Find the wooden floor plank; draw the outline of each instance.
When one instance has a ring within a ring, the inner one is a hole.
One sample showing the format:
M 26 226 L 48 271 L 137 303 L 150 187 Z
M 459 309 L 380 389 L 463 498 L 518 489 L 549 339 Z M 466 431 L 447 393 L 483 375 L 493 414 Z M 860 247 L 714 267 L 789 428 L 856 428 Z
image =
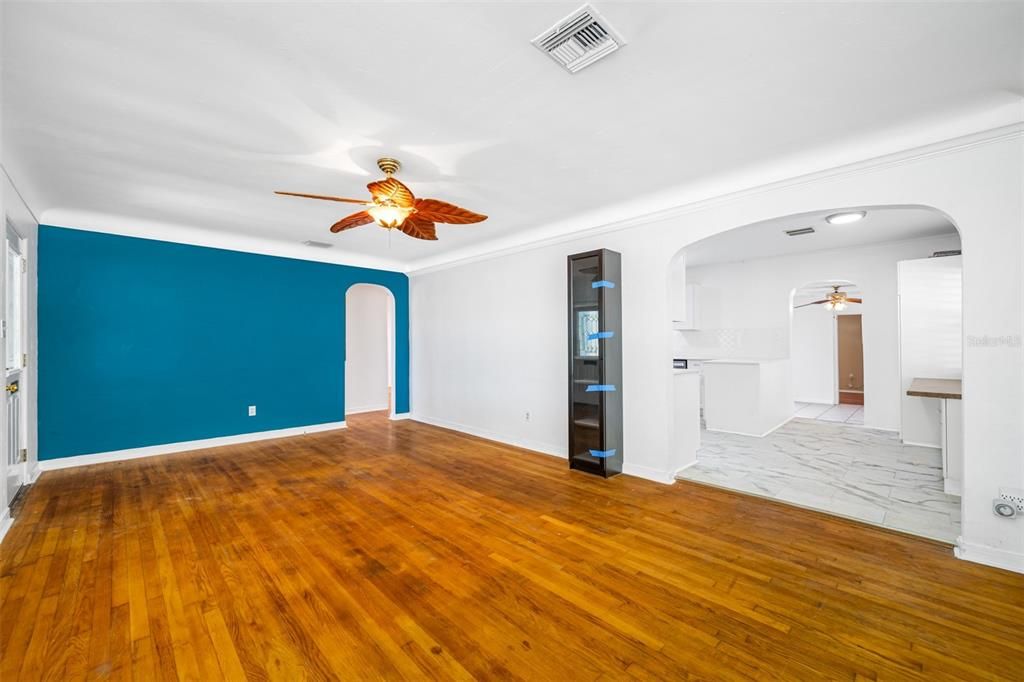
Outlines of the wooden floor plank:
M 1024 576 L 956 560 L 949 546 L 694 483 L 665 486 L 623 476 L 607 481 L 568 470 L 562 460 L 427 425 L 370 414 L 350 417 L 348 430 L 45 473 L 34 486 L 0 549 L 0 675 L 6 680 L 157 679 L 241 680 L 349 679 L 842 679 L 1013 680 L 1024 667 L 1019 623 L 1024 622 Z

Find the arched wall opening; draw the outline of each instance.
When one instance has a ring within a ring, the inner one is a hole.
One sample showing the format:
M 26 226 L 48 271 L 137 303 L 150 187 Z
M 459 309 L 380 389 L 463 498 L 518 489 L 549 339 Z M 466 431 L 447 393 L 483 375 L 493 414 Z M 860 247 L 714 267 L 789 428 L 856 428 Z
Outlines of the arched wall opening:
M 347 289 L 345 297 L 346 334 L 345 339 L 345 373 L 344 396 L 345 415 L 386 410 L 389 416 L 395 415 L 395 370 L 396 364 L 395 345 L 395 299 L 388 287 L 372 284 L 354 284 Z
M 793 376 L 793 397 L 797 405 L 864 405 L 868 399 L 864 381 L 864 355 L 873 352 L 873 348 L 866 349 L 862 331 L 864 318 L 869 308 L 857 283 L 838 277 L 820 281 L 805 282 L 791 291 L 789 346 Z M 841 293 L 845 298 L 832 305 L 830 297 Z M 815 413 L 815 408 L 810 408 L 805 414 Z M 797 408 L 796 415 L 801 416 L 801 410 Z
M 711 359 L 716 358 L 761 359 L 790 358 L 792 326 L 791 306 L 793 291 L 805 283 L 844 280 L 856 283 L 865 300 L 871 301 L 872 314 L 863 319 L 865 378 L 864 394 L 876 396 L 865 408 L 865 425 L 899 432 L 901 417 L 901 395 L 896 261 L 928 257 L 938 251 L 961 249 L 959 229 L 944 212 L 922 205 L 868 205 L 833 207 L 762 220 L 723 230 L 678 248 L 669 261 L 666 282 L 672 329 L 671 357 L 665 357 L 665 368 L 673 358 Z M 866 211 L 866 217 L 858 223 L 837 226 L 826 223 L 825 218 L 836 213 Z M 792 237 L 785 232 L 810 227 L 816 231 Z
M 679 420 L 701 424 L 702 446 L 683 464 L 681 478 L 714 483 L 788 501 L 953 543 L 960 531 L 960 483 L 963 467 L 960 417 L 960 399 L 951 411 L 939 399 L 907 395 L 912 381 L 926 376 L 962 380 L 963 313 L 960 304 L 960 240 L 957 227 L 942 213 L 923 206 L 864 206 L 835 208 L 775 218 L 724 231 L 678 250 L 669 263 L 668 299 L 673 325 L 672 365 L 700 371 L 700 420 L 689 420 L 680 405 L 698 402 L 685 393 L 684 379 L 677 376 L 673 411 L 677 440 Z M 888 462 L 904 457 L 933 472 L 911 481 L 881 461 L 879 468 L 894 480 L 851 501 L 843 477 L 872 475 L 853 450 L 868 455 L 872 448 L 888 453 Z M 926 487 L 935 494 L 934 508 L 919 508 L 906 500 L 918 499 Z M 863 212 L 855 227 L 830 222 L 828 216 Z M 840 434 L 834 427 L 867 427 L 892 432 L 875 437 L 861 431 Z M 789 452 L 804 453 L 786 464 L 776 456 Z M 805 484 L 816 487 L 813 493 L 788 487 Z M 915 288 L 920 294 L 909 304 L 908 292 Z

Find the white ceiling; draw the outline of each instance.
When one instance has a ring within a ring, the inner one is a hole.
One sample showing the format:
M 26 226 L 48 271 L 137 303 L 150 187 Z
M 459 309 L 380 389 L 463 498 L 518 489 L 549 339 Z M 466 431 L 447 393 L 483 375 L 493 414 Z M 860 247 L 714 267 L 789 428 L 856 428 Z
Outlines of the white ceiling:
M 830 224 L 825 219 L 836 209 L 776 218 L 737 228 L 697 242 L 685 249 L 685 261 L 688 268 L 716 263 L 735 262 L 767 257 L 831 250 L 956 233 L 956 228 L 946 217 L 933 209 L 918 207 L 852 207 L 866 211 L 865 217 L 859 221 L 847 224 Z M 785 231 L 813 226 L 815 233 L 790 237 Z
M 530 39 L 579 5 L 575 2 L 501 3 L 3 3 L 3 163 L 37 214 L 80 226 L 181 225 L 224 239 L 259 239 L 292 246 L 309 239 L 333 242 L 332 258 L 409 268 L 535 237 L 546 224 L 573 230 L 594 226 L 599 210 L 819 148 L 950 116 L 1020 106 L 1022 90 L 1021 59 L 1023 5 L 1012 3 L 625 3 L 594 3 L 630 44 L 579 75 L 569 75 L 530 45 Z M 273 196 L 275 189 L 360 197 L 376 172 L 373 160 L 396 155 L 406 166 L 400 176 L 419 195 L 446 199 L 492 217 L 478 226 L 440 226 L 438 242 L 418 241 L 368 225 L 333 237 L 326 229 L 349 210 L 345 205 Z

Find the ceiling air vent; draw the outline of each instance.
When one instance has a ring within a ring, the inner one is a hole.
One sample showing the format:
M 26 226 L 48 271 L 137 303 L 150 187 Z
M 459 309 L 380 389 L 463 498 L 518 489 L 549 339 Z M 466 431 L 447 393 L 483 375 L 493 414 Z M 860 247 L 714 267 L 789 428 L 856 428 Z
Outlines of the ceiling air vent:
M 305 245 L 316 248 L 331 248 L 333 245 L 330 243 L 312 240 L 307 240 L 301 243 Z
M 800 236 L 814 233 L 815 229 L 812 227 L 807 227 L 790 230 L 786 230 L 785 233 L 789 236 Z
M 627 44 L 621 35 L 589 4 L 585 4 L 549 29 L 543 32 L 532 41 L 534 45 L 571 73 L 577 72 Z

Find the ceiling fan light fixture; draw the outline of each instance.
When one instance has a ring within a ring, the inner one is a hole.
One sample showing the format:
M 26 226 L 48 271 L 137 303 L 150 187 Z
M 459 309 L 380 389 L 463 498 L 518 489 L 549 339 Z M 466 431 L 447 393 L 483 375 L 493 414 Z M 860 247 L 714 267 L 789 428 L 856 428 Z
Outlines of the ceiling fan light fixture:
M 414 210 L 410 207 L 404 207 L 395 205 L 375 204 L 367 208 L 367 211 L 373 219 L 375 223 L 382 227 L 390 229 L 400 227 Z
M 827 216 L 825 220 L 830 224 L 847 224 L 859 221 L 866 216 L 866 211 L 850 211 L 837 213 Z

